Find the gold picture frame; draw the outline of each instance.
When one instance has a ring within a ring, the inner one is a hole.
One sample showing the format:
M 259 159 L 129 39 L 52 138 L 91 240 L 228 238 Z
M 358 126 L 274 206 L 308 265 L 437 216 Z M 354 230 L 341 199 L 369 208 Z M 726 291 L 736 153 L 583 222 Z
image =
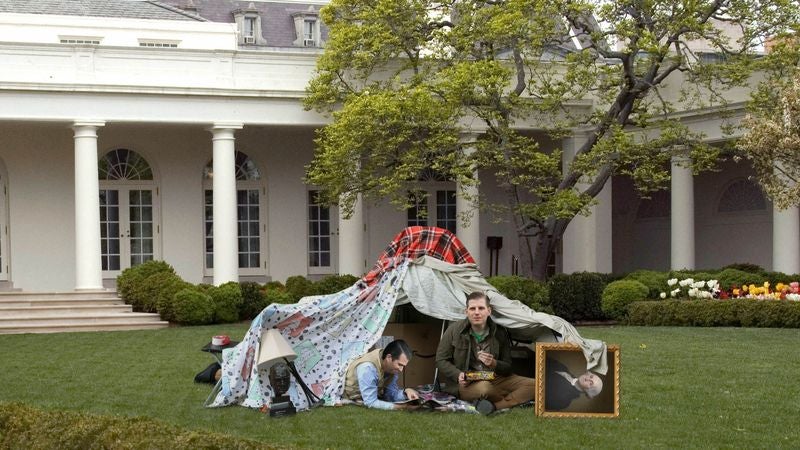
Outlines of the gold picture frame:
M 537 416 L 552 417 L 589 417 L 614 418 L 619 416 L 620 404 L 620 350 L 618 345 L 607 345 L 607 358 L 608 370 L 606 375 L 598 375 L 603 383 L 602 391 L 593 398 L 572 387 L 567 380 L 586 372 L 586 360 L 579 346 L 568 343 L 536 343 L 536 376 L 535 411 Z M 548 374 L 550 374 L 550 384 L 548 384 Z

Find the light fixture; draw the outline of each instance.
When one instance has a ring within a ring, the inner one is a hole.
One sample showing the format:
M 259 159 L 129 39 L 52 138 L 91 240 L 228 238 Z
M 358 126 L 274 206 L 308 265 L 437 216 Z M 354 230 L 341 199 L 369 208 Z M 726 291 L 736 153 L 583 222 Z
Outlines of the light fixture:
M 298 373 L 293 361 L 296 359 L 297 355 L 290 345 L 277 329 L 269 329 L 262 332 L 260 350 L 257 365 L 258 369 L 269 373 L 269 370 L 277 363 L 285 363 L 294 377 L 297 383 L 302 389 L 307 399 L 309 407 L 314 407 L 320 404 L 320 399 L 307 386 Z M 277 396 L 272 403 L 270 409 L 270 416 L 275 417 L 291 415 L 297 411 L 286 393 L 282 393 L 282 395 Z

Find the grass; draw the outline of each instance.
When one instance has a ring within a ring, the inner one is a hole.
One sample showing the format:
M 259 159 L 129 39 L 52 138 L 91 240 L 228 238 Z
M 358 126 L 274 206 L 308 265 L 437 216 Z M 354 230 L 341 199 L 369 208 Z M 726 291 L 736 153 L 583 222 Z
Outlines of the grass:
M 202 406 L 210 387 L 192 383 L 194 374 L 211 362 L 210 356 L 198 350 L 215 334 L 229 334 L 235 339 L 246 332 L 246 325 L 219 326 L 180 328 L 149 331 L 0 336 L 2 368 L 0 401 L 17 401 L 47 409 L 62 409 L 128 416 L 146 416 L 183 427 L 225 433 L 283 446 L 319 448 L 517 448 L 537 446 L 547 448 L 783 448 L 800 446 L 797 418 L 800 391 L 797 385 L 800 363 L 795 347 L 800 340 L 800 329 L 625 327 L 582 327 L 582 335 L 621 345 L 622 375 L 621 417 L 617 419 L 564 419 L 535 417 L 531 408 L 490 417 L 459 414 L 385 412 L 353 407 L 323 408 L 274 421 L 254 410 L 238 407 L 207 409 Z

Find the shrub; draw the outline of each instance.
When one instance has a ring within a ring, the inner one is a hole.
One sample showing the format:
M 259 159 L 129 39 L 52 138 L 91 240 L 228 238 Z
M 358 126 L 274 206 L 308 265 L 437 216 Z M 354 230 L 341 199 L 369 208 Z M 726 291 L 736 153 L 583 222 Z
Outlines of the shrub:
M 726 268 L 718 273 L 716 278 L 718 281 L 721 289 L 729 290 L 734 286 L 739 287 L 743 285 L 755 284 L 759 286 L 763 284 L 764 279 L 762 275 L 758 273 L 753 273 L 733 268 Z
M 146 307 L 149 311 L 155 311 L 154 306 L 148 302 L 152 293 L 145 288 L 147 278 L 158 273 L 166 273 L 175 274 L 174 268 L 164 261 L 151 260 L 136 266 L 124 270 L 117 278 L 117 291 L 120 296 L 127 304 L 131 304 L 135 311 L 143 311 Z
M 214 309 L 214 323 L 229 323 L 239 321 L 239 311 L 242 304 L 242 294 L 240 286 L 238 282 L 229 282 L 213 288 L 208 291 L 208 295 L 212 298 Z
M 604 318 L 601 308 L 601 296 L 606 284 L 607 275 L 588 272 L 582 272 L 571 274 L 557 274 L 548 281 L 549 295 L 549 300 L 553 313 L 569 321 L 584 320 L 599 320 Z
M 722 270 L 729 269 L 734 269 L 740 271 L 756 274 L 763 272 L 764 270 L 763 268 L 755 264 L 747 263 L 733 263 L 722 267 Z
M 789 275 L 781 272 L 767 271 L 761 272 L 762 280 L 761 285 L 765 281 L 771 282 L 772 287 L 779 282 L 786 284 L 793 281 L 799 281 L 794 275 Z
M 667 288 L 668 273 L 649 270 L 638 270 L 627 275 L 624 279 L 637 281 L 644 285 L 648 290 L 647 298 L 654 299 L 658 299 L 661 292 L 665 292 Z
M 173 310 L 174 316 L 177 323 L 188 325 L 197 325 L 208 324 L 212 322 L 214 318 L 214 303 L 210 295 L 206 294 L 196 287 L 181 289 L 174 295 Z
M 190 283 L 186 282 L 176 275 L 170 273 L 165 272 L 152 275 L 146 279 L 146 284 L 152 285 L 152 296 L 148 301 L 154 310 L 158 312 L 163 320 L 174 321 L 173 304 L 175 294 L 181 290 L 192 286 Z
M 242 298 L 242 303 L 239 309 L 239 320 L 249 320 L 256 317 L 266 305 L 264 303 L 264 290 L 258 283 L 250 282 L 240 282 L 240 287 Z
M 46 411 L 18 403 L 0 403 L 0 448 L 55 449 L 65 448 L 74 449 L 103 448 L 180 449 L 184 448 L 199 449 L 267 449 L 272 447 L 258 442 L 210 432 L 184 429 L 149 418 L 109 416 L 69 411 Z
M 487 278 L 487 281 L 506 297 L 518 300 L 532 309 L 539 312 L 552 313 L 552 309 L 549 304 L 548 285 L 538 281 L 517 276 L 496 276 Z
M 800 328 L 800 302 L 769 300 L 735 299 L 731 300 L 676 300 L 635 302 L 629 305 L 629 323 L 633 325 L 654 326 L 734 326 L 755 327 Z
M 282 283 L 278 281 L 270 281 L 265 284 L 265 288 L 269 289 L 273 289 L 286 290 L 286 286 Z
M 627 314 L 628 306 L 635 301 L 640 301 L 646 298 L 649 293 L 649 288 L 639 281 L 623 279 L 625 280 L 615 281 L 607 285 L 602 294 L 602 310 L 605 315 L 611 318 L 619 320 L 623 319 Z
M 264 305 L 262 308 L 274 303 L 283 304 L 290 304 L 298 302 L 290 293 L 283 289 L 273 288 L 266 288 L 263 293 L 264 297 Z
M 314 290 L 317 295 L 324 295 L 336 293 L 346 289 L 350 287 L 360 279 L 355 276 L 347 274 L 348 275 L 333 275 L 327 276 L 320 280 L 314 283 Z
M 286 290 L 294 300 L 292 303 L 296 302 L 300 299 L 307 296 L 316 295 L 314 284 L 313 282 L 302 276 L 292 276 L 287 279 L 285 284 Z

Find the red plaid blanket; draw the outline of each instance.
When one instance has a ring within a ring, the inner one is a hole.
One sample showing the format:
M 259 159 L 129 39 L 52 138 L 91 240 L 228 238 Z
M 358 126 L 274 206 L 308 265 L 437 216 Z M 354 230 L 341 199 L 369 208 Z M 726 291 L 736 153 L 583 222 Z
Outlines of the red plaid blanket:
M 361 279 L 368 287 L 376 282 L 386 271 L 391 270 L 406 259 L 412 259 L 425 255 L 431 256 L 446 262 L 454 264 L 475 263 L 474 259 L 456 236 L 448 230 L 436 227 L 411 226 L 405 229 L 398 234 L 380 256 L 372 270 Z

